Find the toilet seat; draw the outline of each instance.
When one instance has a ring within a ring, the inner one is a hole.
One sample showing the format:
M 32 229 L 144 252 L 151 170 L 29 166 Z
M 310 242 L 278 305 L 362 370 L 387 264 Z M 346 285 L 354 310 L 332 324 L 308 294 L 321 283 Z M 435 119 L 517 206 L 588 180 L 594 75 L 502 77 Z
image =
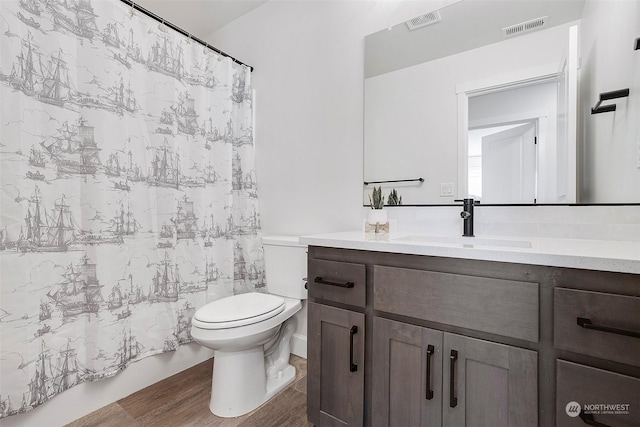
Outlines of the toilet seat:
M 217 300 L 210 303 L 197 310 L 192 320 L 192 324 L 198 328 L 207 329 L 224 329 L 245 326 L 257 323 L 273 317 L 281 313 L 285 308 L 285 300 L 281 297 L 269 294 L 254 292 L 236 295 Z

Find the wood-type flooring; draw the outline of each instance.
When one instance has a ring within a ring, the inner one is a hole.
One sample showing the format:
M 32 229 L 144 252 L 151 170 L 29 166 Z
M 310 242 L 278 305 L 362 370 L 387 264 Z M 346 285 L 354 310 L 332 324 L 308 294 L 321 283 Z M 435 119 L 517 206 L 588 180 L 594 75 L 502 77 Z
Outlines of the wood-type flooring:
M 296 378 L 294 382 L 269 401 L 257 409 L 243 416 L 235 418 L 220 418 L 211 413 L 208 406 L 211 390 L 212 361 L 208 360 L 128 396 L 70 423 L 66 427 L 86 427 L 93 426 L 108 427 L 163 426 L 182 427 L 200 426 L 247 427 L 296 427 L 311 426 L 306 417 L 306 359 L 291 355 L 290 363 L 296 367 Z

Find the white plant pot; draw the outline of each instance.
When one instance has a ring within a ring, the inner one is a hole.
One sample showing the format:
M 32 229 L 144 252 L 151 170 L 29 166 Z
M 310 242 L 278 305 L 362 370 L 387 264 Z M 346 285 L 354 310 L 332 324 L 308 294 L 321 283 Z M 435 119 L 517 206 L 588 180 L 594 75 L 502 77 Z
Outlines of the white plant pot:
M 387 211 L 383 209 L 369 209 L 367 216 L 367 223 L 374 225 L 377 224 L 385 224 L 388 220 L 387 215 Z

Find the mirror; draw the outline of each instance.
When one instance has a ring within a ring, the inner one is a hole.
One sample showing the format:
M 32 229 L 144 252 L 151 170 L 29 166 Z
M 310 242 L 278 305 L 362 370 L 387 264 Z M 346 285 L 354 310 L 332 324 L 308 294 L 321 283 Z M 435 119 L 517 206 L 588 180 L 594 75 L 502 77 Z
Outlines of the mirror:
M 385 195 L 396 189 L 404 205 L 453 204 L 455 199 L 471 196 L 485 204 L 559 204 L 640 203 L 640 64 L 640 50 L 633 50 L 640 33 L 640 1 L 613 2 L 605 0 L 502 0 L 463 0 L 365 37 L 364 206 L 373 185 L 382 185 Z M 602 101 L 602 107 L 615 106 L 617 110 L 594 114 L 590 112 L 604 93 L 630 88 L 629 95 Z M 533 148 L 524 140 L 533 140 Z

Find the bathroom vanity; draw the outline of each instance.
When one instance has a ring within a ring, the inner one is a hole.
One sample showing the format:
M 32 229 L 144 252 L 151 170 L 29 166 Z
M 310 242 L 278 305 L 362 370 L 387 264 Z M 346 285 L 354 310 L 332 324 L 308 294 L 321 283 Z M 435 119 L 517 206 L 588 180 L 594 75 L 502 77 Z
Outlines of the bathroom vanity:
M 487 239 L 433 237 L 410 235 L 374 235 L 355 232 L 302 237 L 300 241 L 308 246 L 308 418 L 314 425 L 419 426 L 580 426 L 587 425 L 628 426 L 640 424 L 640 243 L 617 242 Z M 618 405 L 608 408 L 584 405 Z

